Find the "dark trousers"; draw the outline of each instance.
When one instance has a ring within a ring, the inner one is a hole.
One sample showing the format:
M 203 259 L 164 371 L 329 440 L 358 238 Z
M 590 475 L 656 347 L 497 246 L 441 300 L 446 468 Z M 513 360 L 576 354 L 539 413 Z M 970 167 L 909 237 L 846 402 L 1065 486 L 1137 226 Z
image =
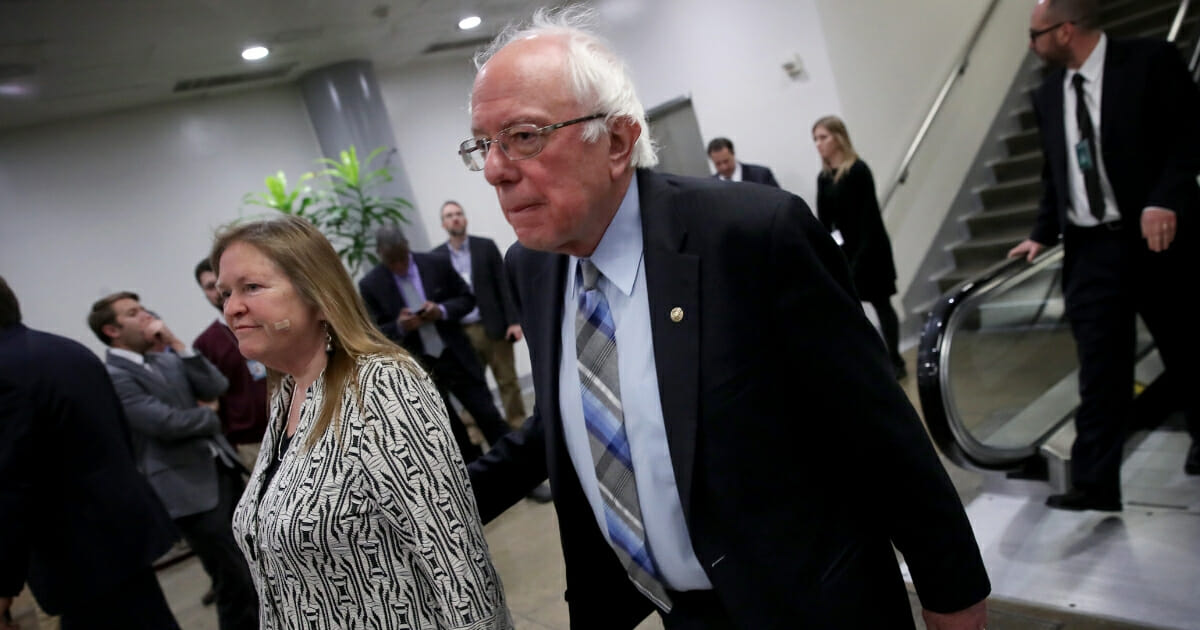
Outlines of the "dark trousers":
M 1077 436 L 1072 448 L 1072 478 L 1076 488 L 1107 497 L 1120 498 L 1120 470 L 1125 436 L 1131 425 L 1136 335 L 1136 315 L 1140 314 L 1162 357 L 1168 375 L 1174 382 L 1192 386 L 1200 381 L 1200 328 L 1186 305 L 1188 293 L 1195 293 L 1195 253 L 1188 242 L 1179 240 L 1163 253 L 1152 253 L 1133 225 L 1122 229 L 1069 227 L 1065 234 L 1064 290 L 1067 310 L 1078 352 L 1080 405 L 1075 418 Z M 1200 418 L 1197 414 L 1197 395 L 1182 396 L 1189 429 L 1194 439 L 1200 438 Z M 1185 224 L 1180 220 L 1181 236 Z
M 479 447 L 471 443 L 464 424 L 452 406 L 449 395 L 453 394 L 462 404 L 464 409 L 470 414 L 490 445 L 494 445 L 511 430 L 496 407 L 480 366 L 472 355 L 470 365 L 464 365 L 462 359 L 448 349 L 439 358 L 422 357 L 422 361 L 426 366 L 446 405 L 452 431 L 466 462 L 474 461 L 481 453 Z
M 672 603 L 672 609 L 670 613 L 659 612 L 666 630 L 737 630 L 737 627 L 724 609 L 714 591 L 668 591 Z
M 899 326 L 898 317 L 890 301 L 890 296 L 884 296 L 865 300 L 871 304 L 879 320 L 881 332 L 893 366 L 898 368 L 904 366 L 904 361 L 899 351 Z
M 61 613 L 60 626 L 62 630 L 180 630 L 169 608 L 152 567 L 145 567 L 127 579 L 84 603 L 72 606 Z
M 220 630 L 256 630 L 258 626 L 258 600 L 248 567 L 242 554 L 234 540 L 231 526 L 233 510 L 245 487 L 240 474 L 214 460 L 218 470 L 218 504 L 212 510 L 179 518 L 175 521 L 191 549 L 195 552 L 211 579 L 215 597 Z

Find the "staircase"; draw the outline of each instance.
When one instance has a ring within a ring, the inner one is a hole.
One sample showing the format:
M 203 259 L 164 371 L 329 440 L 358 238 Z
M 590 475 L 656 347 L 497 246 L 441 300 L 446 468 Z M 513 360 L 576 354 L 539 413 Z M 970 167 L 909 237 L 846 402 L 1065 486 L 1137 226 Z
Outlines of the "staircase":
M 1050 69 L 1030 52 L 1030 59 L 1016 77 L 1006 102 L 1015 104 L 1011 109 L 1002 110 L 999 116 L 1009 119 L 993 125 L 996 135 L 984 142 L 999 144 L 982 150 L 980 155 L 997 154 L 1003 157 L 981 160 L 980 168 L 990 171 L 989 183 L 974 189 L 958 212 L 951 212 L 951 220 L 961 221 L 968 236 L 948 248 L 954 265 L 934 277 L 939 293 L 944 293 L 961 282 L 976 276 L 1004 258 L 1008 250 L 1027 237 L 1033 226 L 1041 191 L 1041 172 L 1043 161 L 1039 134 L 1030 98 Z M 1135 37 L 1166 38 L 1179 5 L 1179 0 L 1110 0 L 1101 4 L 1101 24 L 1110 37 Z M 1200 2 L 1192 1 L 1176 42 L 1186 60 L 1200 31 Z M 914 314 L 920 322 L 928 308 L 918 308 Z

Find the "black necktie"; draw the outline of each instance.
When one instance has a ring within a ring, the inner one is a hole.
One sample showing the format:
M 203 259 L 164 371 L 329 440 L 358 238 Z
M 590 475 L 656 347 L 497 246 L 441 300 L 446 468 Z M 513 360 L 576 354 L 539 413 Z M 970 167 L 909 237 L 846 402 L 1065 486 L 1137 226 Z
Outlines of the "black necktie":
M 1086 148 L 1082 152 L 1076 147 L 1079 164 L 1083 173 L 1090 212 L 1098 221 L 1102 222 L 1105 214 L 1105 205 L 1100 183 L 1098 167 L 1098 158 L 1095 131 L 1087 107 L 1083 85 L 1085 78 L 1077 72 L 1072 79 L 1076 97 L 1076 118 L 1081 144 Z

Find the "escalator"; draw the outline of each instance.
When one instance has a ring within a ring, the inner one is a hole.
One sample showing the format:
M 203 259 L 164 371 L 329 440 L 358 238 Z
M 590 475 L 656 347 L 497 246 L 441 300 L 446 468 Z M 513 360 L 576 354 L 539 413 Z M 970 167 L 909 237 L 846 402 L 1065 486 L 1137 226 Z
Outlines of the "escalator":
M 1086 627 L 1200 629 L 1200 478 L 1184 475 L 1183 463 L 1190 441 L 1151 338 L 1139 320 L 1133 430 L 1127 440 L 1122 469 L 1123 512 L 1059 511 L 1044 506 L 1045 496 L 1068 488 L 1074 411 L 1079 404 L 1075 347 L 1061 295 L 1062 246 L 1049 250 L 1033 263 L 1017 260 L 1002 262 L 945 294 L 926 321 L 917 354 L 918 395 L 929 433 L 942 453 L 954 464 L 979 473 L 980 490 L 964 503 L 993 585 L 992 601 L 1028 606 L 1042 620 L 1069 613 L 1100 622 Z M 1054 624 L 1013 627 L 1064 627 Z

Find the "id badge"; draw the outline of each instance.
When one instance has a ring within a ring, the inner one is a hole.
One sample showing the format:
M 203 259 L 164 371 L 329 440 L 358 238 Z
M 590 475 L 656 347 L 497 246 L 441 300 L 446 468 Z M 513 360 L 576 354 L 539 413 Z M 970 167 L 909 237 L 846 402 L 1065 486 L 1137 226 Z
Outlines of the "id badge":
M 1093 152 L 1091 146 L 1091 142 L 1086 139 L 1082 139 L 1075 145 L 1075 149 L 1077 156 L 1077 160 L 1080 168 L 1085 171 L 1094 170 L 1095 166 L 1093 159 Z

